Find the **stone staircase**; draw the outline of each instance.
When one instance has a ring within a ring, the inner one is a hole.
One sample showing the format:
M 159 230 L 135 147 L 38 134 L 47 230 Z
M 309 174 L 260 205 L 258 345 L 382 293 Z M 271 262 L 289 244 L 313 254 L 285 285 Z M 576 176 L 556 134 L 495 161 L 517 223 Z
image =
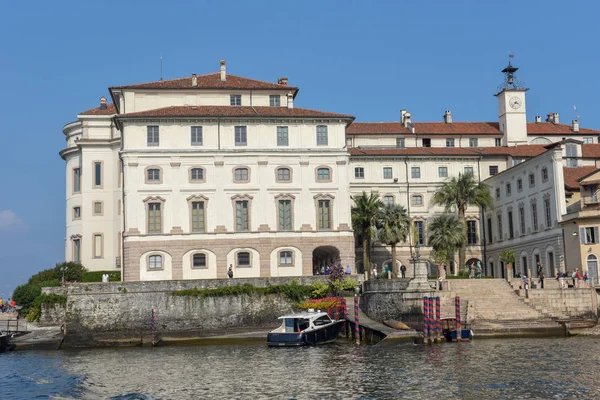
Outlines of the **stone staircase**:
M 444 312 L 448 312 L 449 303 L 452 303 L 451 316 L 455 315 L 452 300 L 455 296 L 461 297 L 461 313 L 463 307 L 467 307 L 466 317 L 462 320 L 470 323 L 476 335 L 531 334 L 538 335 L 545 334 L 554 334 L 564 330 L 563 326 L 554 320 L 551 315 L 543 313 L 523 301 L 506 281 L 501 279 L 458 279 L 449 281 L 449 291 L 439 292 L 444 298 L 446 305 L 442 313 L 444 317 Z

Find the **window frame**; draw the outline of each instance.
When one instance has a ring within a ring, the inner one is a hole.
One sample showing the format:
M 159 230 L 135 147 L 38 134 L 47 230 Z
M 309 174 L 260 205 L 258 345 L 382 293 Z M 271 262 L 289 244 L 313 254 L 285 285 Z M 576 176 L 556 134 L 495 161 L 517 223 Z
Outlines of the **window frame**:
M 236 268 L 252 268 L 253 255 L 251 251 L 247 250 L 239 250 L 235 252 L 234 256 L 235 264 Z M 248 265 L 240 263 L 240 255 L 242 254 L 248 254 Z
M 508 211 L 507 210 L 508 225 L 508 229 L 509 239 L 513 239 L 514 237 L 514 227 L 513 214 L 512 210 Z
M 149 197 L 144 200 L 146 213 L 145 214 L 146 235 L 159 235 L 163 233 L 164 229 L 164 218 L 165 208 L 164 210 L 165 199 L 158 196 L 154 197 Z M 152 210 L 150 209 L 157 205 L 159 214 L 157 219 L 156 215 L 152 218 L 154 219 L 152 223 L 154 225 L 154 229 L 151 230 L 151 212 L 156 213 L 157 210 Z M 156 227 L 158 225 L 160 229 L 157 232 Z
M 535 187 L 535 174 L 533 173 L 529 173 L 529 186 L 530 188 Z
M 552 220 L 551 203 L 550 198 L 545 198 L 547 199 L 543 199 L 544 205 L 545 220 L 546 224 L 546 229 L 551 229 L 552 227 Z
M 519 220 L 521 232 L 521 236 L 524 236 L 526 233 L 526 226 L 525 207 L 523 206 L 519 206 Z
M 207 233 L 206 220 L 207 213 L 206 211 L 207 205 L 207 201 L 203 198 L 197 198 L 197 197 L 187 201 L 189 201 L 190 217 L 190 233 Z M 197 224 L 195 224 L 195 212 L 199 210 L 197 217 Z M 196 211 L 195 205 L 200 203 L 201 207 Z M 197 227 L 194 226 L 197 225 Z
M 207 253 L 205 252 L 193 252 L 190 256 L 190 268 L 193 269 L 208 269 L 208 261 L 209 257 Z M 204 265 L 195 266 L 196 257 L 197 256 L 203 256 L 204 258 Z
M 147 271 L 159 271 L 164 270 L 164 257 L 162 254 L 152 253 L 154 254 L 149 254 L 147 257 Z M 159 262 L 159 266 L 157 267 L 153 267 L 152 264 L 156 265 L 156 261 L 152 261 L 154 260 L 158 260 Z
M 469 138 L 469 147 L 478 147 L 478 138 Z
M 503 240 L 503 229 L 502 220 L 502 216 L 501 214 L 497 214 L 497 230 L 499 238 L 499 242 Z
M 523 183 L 522 178 L 518 178 L 517 181 L 517 192 L 521 192 L 523 189 Z
M 385 207 L 386 206 L 391 206 L 395 204 L 395 196 L 393 195 L 387 194 L 383 196 L 382 197 L 382 201 Z M 391 198 L 391 202 L 389 201 Z
M 411 197 L 411 206 L 418 207 L 422 207 L 424 204 L 423 195 L 419 194 L 413 194 Z M 419 199 L 419 201 L 416 200 Z
M 289 127 L 287 126 L 278 126 L 276 127 L 277 137 L 277 146 L 284 147 L 288 147 L 289 145 Z
M 512 186 L 510 182 L 509 182 L 505 184 L 506 197 L 507 196 L 508 197 L 512 195 Z
M 448 167 L 446 166 L 438 166 L 438 177 L 441 178 L 448 178 Z
M 446 138 L 446 148 L 454 148 L 455 146 L 455 138 Z
M 502 138 L 495 138 L 495 147 L 501 147 L 502 145 Z
M 158 125 L 148 125 L 147 128 L 147 147 L 158 147 L 160 144 L 160 130 Z
M 333 171 L 331 167 L 324 165 L 320 165 L 322 166 L 317 166 L 315 169 L 315 178 L 316 182 L 317 182 L 323 183 L 332 182 L 332 173 Z M 324 169 L 328 170 L 328 179 L 322 179 L 321 180 L 319 172 L 322 170 L 326 170 Z
M 149 166 L 145 168 L 144 172 L 145 184 L 162 184 L 163 182 L 163 175 L 162 168 L 161 168 L 157 166 Z M 151 171 L 157 171 L 158 173 L 158 179 L 150 179 L 150 175 Z
M 477 230 L 477 220 L 471 219 L 470 219 L 466 221 L 467 223 L 467 245 L 477 245 L 478 243 Z M 471 231 L 471 227 L 473 228 Z
M 383 168 L 383 179 L 393 179 L 393 167 L 385 166 Z M 388 173 L 389 171 L 389 175 Z
M 95 160 L 93 161 L 92 162 L 92 167 L 93 175 L 92 188 L 95 189 L 102 189 L 104 181 L 103 176 L 103 161 L 99 160 Z
M 275 179 L 277 183 L 291 183 L 292 181 L 293 171 L 291 167 L 287 166 L 280 166 L 275 169 Z M 285 170 L 289 171 L 288 172 L 288 179 L 285 179 L 285 177 L 282 178 L 280 175 L 280 171 L 284 171 Z
M 205 183 L 206 181 L 206 170 L 204 167 L 200 166 L 191 166 L 188 171 L 188 179 L 189 183 Z M 200 170 L 202 178 L 201 179 L 195 178 L 194 177 L 194 172 Z
M 364 173 L 364 167 L 355 167 L 354 170 L 354 178 L 357 179 L 363 179 L 365 178 Z
M 396 140 L 396 148 L 406 148 L 405 142 L 405 138 L 397 137 Z
M 420 166 L 411 166 L 411 179 L 421 179 L 421 170 Z
M 289 267 L 294 267 L 294 258 L 295 252 L 291 249 L 283 249 L 279 251 L 278 252 L 278 267 L 284 267 L 282 268 Z M 282 259 L 288 259 L 287 257 L 284 258 L 284 253 L 289 253 L 289 259 L 290 263 L 282 263 Z
M 239 147 L 245 147 L 248 145 L 247 130 L 247 126 L 245 125 L 237 125 L 235 126 L 234 127 L 234 146 Z
M 72 169 L 72 192 L 73 194 L 77 193 L 81 193 L 81 167 L 75 167 L 73 168 Z
M 463 174 L 469 174 L 474 175 L 474 168 L 471 166 L 465 166 L 463 169 Z M 469 171 L 466 170 L 469 169 Z
M 93 233 L 92 236 L 92 258 L 95 259 L 103 259 L 104 257 L 104 237 L 103 233 Z M 99 238 L 100 243 L 98 245 L 97 240 Z
M 203 146 L 203 126 L 191 126 L 190 131 L 190 140 L 191 146 Z
M 81 235 L 73 235 L 72 237 L 71 235 L 72 257 L 72 261 L 76 263 L 81 263 L 82 244 L 82 240 Z
M 544 183 L 548 181 L 549 176 L 548 172 L 548 168 L 543 166 L 541 174 L 542 176 L 542 183 Z
M 242 95 L 240 94 L 230 94 L 230 106 L 242 106 Z
M 72 209 L 72 220 L 80 220 L 81 218 L 81 206 L 73 206 Z M 79 212 L 76 212 L 77 211 Z
M 420 246 L 425 246 L 425 222 L 421 220 L 415 220 L 417 221 L 413 221 L 414 227 L 417 233 L 416 241 L 415 245 L 417 244 Z
M 281 105 L 281 95 L 269 95 L 269 106 L 272 107 L 280 107 Z
M 537 204 L 538 203 L 535 202 L 531 203 L 532 223 L 532 232 L 538 232 L 539 228 L 539 225 L 537 213 Z
M 335 197 L 330 194 L 319 194 L 314 196 L 315 206 L 316 220 L 316 225 L 317 231 L 334 231 L 334 201 Z M 325 222 L 329 222 L 326 225 Z
M 328 126 L 326 125 L 317 125 L 316 128 L 316 145 L 319 146 L 328 146 Z
M 237 166 L 233 168 L 233 183 L 249 183 L 250 181 L 251 175 L 251 171 L 249 167 L 245 166 Z M 240 172 L 240 178 L 238 178 L 238 171 L 243 171 L 244 169 L 246 172 L 246 179 L 243 179 L 243 174 Z
M 489 174 L 490 176 L 494 176 L 498 174 L 499 173 L 499 169 L 498 165 L 490 165 L 489 168 Z M 495 171 L 495 173 L 491 172 L 494 171 Z
M 103 216 L 103 212 L 104 208 L 103 205 L 103 201 L 95 200 L 92 203 L 92 215 L 95 216 Z M 98 208 L 99 206 L 99 210 L 98 212 Z

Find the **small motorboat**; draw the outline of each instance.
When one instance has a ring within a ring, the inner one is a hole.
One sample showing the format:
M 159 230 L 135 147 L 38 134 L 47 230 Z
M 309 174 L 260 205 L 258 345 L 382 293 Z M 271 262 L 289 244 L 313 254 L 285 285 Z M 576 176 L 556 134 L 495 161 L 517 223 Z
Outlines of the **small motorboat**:
M 267 337 L 267 343 L 269 347 L 301 346 L 310 345 L 318 345 L 332 342 L 336 340 L 342 328 L 344 320 L 332 320 L 326 312 L 316 311 L 310 309 L 306 312 L 286 315 L 279 317 L 282 322 L 281 326 L 270 332 Z
M 461 336 L 459 340 L 458 337 L 456 322 L 456 318 L 452 317 L 448 318 L 441 318 L 442 329 L 442 333 L 446 340 L 450 342 L 463 341 L 468 341 L 472 339 L 473 333 L 469 326 L 465 325 L 461 326 Z

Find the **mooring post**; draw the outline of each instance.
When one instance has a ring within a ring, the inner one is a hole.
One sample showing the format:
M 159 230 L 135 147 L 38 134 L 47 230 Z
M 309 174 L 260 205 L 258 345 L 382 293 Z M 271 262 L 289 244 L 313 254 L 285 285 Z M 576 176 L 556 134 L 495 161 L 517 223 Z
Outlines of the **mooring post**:
M 347 299 L 343 298 L 341 300 L 342 313 L 342 317 L 344 321 L 344 332 L 347 339 L 349 337 L 348 326 L 347 317 L 346 300 Z
M 436 299 L 436 340 L 439 342 L 437 343 L 441 342 L 441 301 L 439 296 L 437 296 Z
M 460 297 L 456 295 L 455 300 L 455 311 L 456 325 L 456 329 L 457 341 L 461 341 L 462 337 L 461 320 L 461 318 Z
M 428 302 L 427 297 L 424 297 L 423 306 L 423 330 L 424 344 L 427 345 L 428 343 Z
M 355 296 L 354 300 L 354 304 L 355 322 L 355 328 L 356 344 L 360 344 L 360 336 L 359 315 L 359 298 Z
M 429 313 L 430 329 L 429 331 L 430 343 L 434 343 L 435 327 L 435 313 L 434 306 L 433 297 L 429 297 L 428 299 L 429 305 Z
M 156 309 L 152 308 L 151 317 L 151 327 L 152 343 L 152 347 L 156 346 L 155 345 L 155 310 Z

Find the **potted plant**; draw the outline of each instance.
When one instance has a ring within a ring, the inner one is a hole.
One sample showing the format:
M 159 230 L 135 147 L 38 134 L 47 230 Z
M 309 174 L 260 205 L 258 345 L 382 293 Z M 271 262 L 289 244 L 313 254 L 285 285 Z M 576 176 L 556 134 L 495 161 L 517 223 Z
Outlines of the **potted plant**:
M 513 268 L 512 268 L 515 261 L 515 252 L 514 250 L 504 249 L 500 254 L 500 261 L 504 263 L 506 265 L 507 273 L 507 280 L 509 280 L 513 278 Z

